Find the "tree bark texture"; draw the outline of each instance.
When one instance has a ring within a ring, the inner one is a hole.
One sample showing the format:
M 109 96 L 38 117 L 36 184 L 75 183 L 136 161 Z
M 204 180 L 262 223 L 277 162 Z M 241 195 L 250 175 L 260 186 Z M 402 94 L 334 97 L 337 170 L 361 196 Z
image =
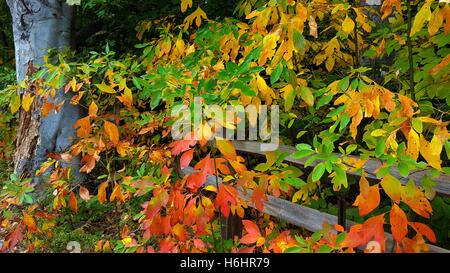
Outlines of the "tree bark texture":
M 38 67 L 43 64 L 43 59 L 50 49 L 63 50 L 71 45 L 71 25 L 73 18 L 72 7 L 66 4 L 64 0 L 6 0 L 12 16 L 13 24 L 17 80 L 21 82 Z M 71 93 L 64 94 L 63 90 L 59 90 L 55 98 L 59 101 L 65 101 L 63 106 L 59 112 L 53 112 L 46 117 L 41 117 L 41 111 L 43 100 L 36 97 L 30 110 L 26 113 L 22 108 L 19 113 L 19 123 L 16 141 L 16 151 L 14 157 L 14 170 L 16 174 L 34 176 L 34 173 L 46 159 L 48 153 L 59 153 L 68 149 L 76 137 L 76 132 L 72 127 L 76 120 L 82 116 L 79 107 L 70 104 Z M 65 164 L 74 168 L 77 176 L 80 162 L 76 160 Z M 22 96 L 27 92 L 36 92 L 31 90 L 19 90 Z

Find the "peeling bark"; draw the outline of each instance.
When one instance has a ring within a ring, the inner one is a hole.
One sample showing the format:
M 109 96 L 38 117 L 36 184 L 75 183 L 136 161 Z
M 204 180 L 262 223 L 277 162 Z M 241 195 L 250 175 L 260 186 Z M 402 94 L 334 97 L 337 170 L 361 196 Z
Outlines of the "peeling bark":
M 61 50 L 70 47 L 72 34 L 73 9 L 62 0 L 6 0 L 12 14 L 15 51 L 17 79 L 19 83 L 26 78 L 30 71 L 43 64 L 43 59 L 49 49 Z M 56 97 L 59 101 L 64 100 L 64 105 L 58 113 L 53 113 L 44 118 L 41 114 L 42 100 L 36 98 L 29 112 L 25 112 L 21 109 L 19 113 L 19 125 L 16 142 L 16 151 L 14 157 L 14 169 L 16 174 L 33 176 L 36 170 L 46 159 L 49 152 L 62 152 L 68 149 L 76 137 L 76 132 L 72 127 L 76 120 L 81 117 L 81 112 L 78 106 L 74 106 L 70 104 L 71 95 L 60 90 Z M 75 169 L 74 175 L 78 175 L 79 163 L 76 159 L 68 164 Z M 34 90 L 19 90 L 22 96 L 25 92 L 34 92 Z

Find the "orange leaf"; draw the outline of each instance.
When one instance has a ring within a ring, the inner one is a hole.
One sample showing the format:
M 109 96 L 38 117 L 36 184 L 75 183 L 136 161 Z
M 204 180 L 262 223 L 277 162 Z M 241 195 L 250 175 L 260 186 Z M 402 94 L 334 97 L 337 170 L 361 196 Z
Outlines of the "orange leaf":
M 89 173 L 92 171 L 96 164 L 96 161 L 99 159 L 96 159 L 96 157 L 90 155 L 86 155 L 82 158 L 81 163 L 85 164 L 80 168 L 80 172 L 84 172 Z
M 449 54 L 444 58 L 443 58 L 441 62 L 432 69 L 429 73 L 433 76 L 434 76 L 441 70 L 450 63 L 450 54 Z
M 378 185 L 379 184 L 372 186 L 369 188 L 369 192 L 367 198 L 364 198 L 362 194 L 358 195 L 353 205 L 359 207 L 359 210 L 360 216 L 365 216 L 378 206 L 380 202 L 380 197 Z
M 123 194 L 122 195 L 122 190 L 119 184 L 115 183 L 115 186 L 112 193 L 110 197 L 110 202 L 112 202 L 117 198 L 119 201 L 124 202 L 125 202 L 125 198 Z
M 47 117 L 52 110 L 54 109 L 54 105 L 46 101 L 43 105 L 42 108 L 42 115 L 45 117 Z
M 172 233 L 178 237 L 178 240 L 182 241 L 186 241 L 187 237 L 187 234 L 182 224 L 178 223 L 172 229 Z
M 94 118 L 96 118 L 97 117 L 98 107 L 95 103 L 94 100 L 89 107 L 89 117 Z
M 23 219 L 24 223 L 26 226 L 28 230 L 32 232 L 37 231 L 37 228 L 36 223 L 33 217 L 30 215 L 24 212 L 23 213 Z
M 236 160 L 236 151 L 231 141 L 227 140 L 216 140 L 216 143 L 217 147 L 226 159 L 232 160 Z
M 119 100 L 120 101 L 129 108 L 132 108 L 133 98 L 131 90 L 129 88 L 125 88 L 125 89 L 124 93 L 120 96 L 117 97 Z
M 81 138 L 89 135 L 91 131 L 91 126 L 89 116 L 78 120 L 77 120 L 73 127 L 76 128 L 78 128 L 77 132 L 77 136 Z
M 340 232 L 344 232 L 345 231 L 344 227 L 338 224 L 335 224 L 334 226 L 336 230 L 336 231 Z
M 78 211 L 77 200 L 73 192 L 71 192 L 69 196 L 69 205 L 71 209 L 75 212 L 76 215 Z
M 119 143 L 119 131 L 116 125 L 108 121 L 105 121 L 104 126 L 105 131 L 111 141 L 116 145 Z
M 393 204 L 393 205 L 390 212 L 390 221 L 392 234 L 395 240 L 400 243 L 405 237 L 406 236 L 408 232 L 408 227 L 407 229 L 408 222 L 407 217 L 403 210 L 395 204 Z
M 108 182 L 104 182 L 99 186 L 98 191 L 98 199 L 101 205 L 102 204 L 106 201 L 106 187 L 108 186 Z
M 91 197 L 89 191 L 85 187 L 81 186 L 80 185 L 79 194 L 81 199 L 87 201 L 89 201 Z
M 431 228 L 424 224 L 419 222 L 410 222 L 409 224 L 414 228 L 416 232 L 427 237 L 431 243 L 436 243 L 436 237 L 433 231 Z

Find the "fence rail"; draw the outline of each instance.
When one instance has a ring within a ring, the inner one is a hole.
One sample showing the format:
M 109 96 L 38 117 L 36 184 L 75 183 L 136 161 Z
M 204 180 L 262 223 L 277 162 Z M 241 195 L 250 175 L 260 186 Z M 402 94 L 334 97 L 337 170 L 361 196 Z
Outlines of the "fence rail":
M 234 141 L 233 143 L 237 151 L 245 153 L 263 156 L 265 155 L 265 153 L 263 145 L 268 145 L 257 142 L 249 141 Z M 421 185 L 422 178 L 426 175 L 430 176 L 430 170 L 423 170 L 412 173 L 406 178 L 400 175 L 397 167 L 393 166 L 391 169 L 390 174 L 400 180 L 402 184 L 406 184 L 410 178 L 419 186 Z M 432 178 L 438 184 L 434 189 L 437 193 L 443 196 L 450 196 L 450 175 L 441 174 L 438 178 Z M 373 174 L 382 166 L 382 162 L 374 159 L 368 159 L 364 166 L 367 173 L 366 177 L 373 180 L 381 180 Z M 303 167 L 308 159 L 309 158 L 295 159 L 289 156 L 285 160 L 285 161 L 292 164 Z M 295 147 L 284 145 L 279 145 L 279 150 L 291 154 L 297 151 Z M 352 176 L 360 177 L 362 174 L 351 169 L 347 173 Z M 321 161 L 316 161 L 312 163 L 311 167 L 315 166 Z M 359 158 L 355 156 L 348 156 L 357 159 Z M 343 156 L 339 154 L 335 155 L 339 157 Z
M 338 224 L 338 217 L 307 207 L 279 198 L 269 195 L 267 200 L 264 204 L 263 212 L 274 217 L 285 221 L 291 224 L 305 229 L 309 231 L 314 232 L 321 230 L 322 226 L 325 221 L 331 224 Z M 248 141 L 233 141 L 237 152 L 263 156 L 265 153 L 261 143 Z M 450 177 L 447 175 L 442 175 L 435 181 L 439 184 L 435 189 L 437 193 L 448 196 L 450 195 Z M 252 191 L 248 190 L 244 191 L 238 188 L 239 195 L 249 206 L 255 208 L 255 206 L 251 200 Z M 392 250 L 395 244 L 392 234 L 385 232 L 386 244 L 386 251 L 388 252 Z M 366 170 L 373 172 L 381 166 L 381 162 L 374 160 L 369 160 L 366 164 Z M 430 253 L 450 253 L 450 250 L 445 249 L 434 245 L 428 244 Z M 288 157 L 284 160 L 289 163 L 303 167 L 307 159 L 295 159 Z M 415 183 L 420 185 L 421 179 L 424 175 L 428 173 L 426 170 L 422 172 L 415 173 L 411 176 Z M 280 144 L 279 149 L 290 154 L 297 150 L 293 147 Z M 397 168 L 393 167 L 390 173 L 404 183 L 406 183 L 405 179 L 399 174 Z M 213 176 L 208 176 L 206 184 L 216 185 L 216 178 Z M 190 174 L 196 171 L 189 167 L 183 170 L 183 174 Z M 349 170 L 348 175 L 361 176 L 361 174 Z M 346 221 L 346 228 L 357 223 L 350 221 Z M 372 175 L 368 178 L 379 180 L 377 177 Z M 312 166 L 314 166 L 319 162 L 314 162 Z M 219 183 L 223 182 L 219 177 Z

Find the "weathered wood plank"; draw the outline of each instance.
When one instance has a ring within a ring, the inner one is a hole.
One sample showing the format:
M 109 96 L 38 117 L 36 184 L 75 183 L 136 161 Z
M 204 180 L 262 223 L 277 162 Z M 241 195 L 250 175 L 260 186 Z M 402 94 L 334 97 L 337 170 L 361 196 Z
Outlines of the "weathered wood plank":
M 281 219 L 289 223 L 312 232 L 318 231 L 322 229 L 322 224 L 326 221 L 333 225 L 338 223 L 338 220 L 336 216 L 329 214 L 307 207 L 296 204 L 286 200 L 269 195 L 267 202 L 264 203 L 264 208 L 263 212 L 276 218 Z M 248 205 L 254 208 L 255 207 L 251 200 L 252 190 L 247 190 L 244 194 L 244 190 L 237 188 L 240 196 Z M 385 232 L 386 242 L 386 250 L 392 250 L 395 243 L 391 234 Z M 450 251 L 433 245 L 429 245 L 429 249 L 431 253 L 450 253 Z M 206 184 L 209 185 L 216 185 L 216 178 L 213 176 L 208 176 Z M 183 174 L 190 174 L 196 171 L 192 168 L 189 167 L 183 170 Z M 348 227 L 355 224 L 355 222 L 347 221 Z M 220 177 L 218 182 L 222 184 L 222 180 Z
M 233 143 L 237 151 L 257 155 L 265 155 L 266 151 L 271 148 L 267 144 L 251 141 L 234 141 Z M 430 171 L 426 170 L 411 173 L 407 179 L 401 176 L 396 165 L 391 170 L 390 174 L 400 180 L 402 184 L 406 184 L 410 178 L 420 187 L 422 178 L 426 175 L 429 175 Z M 432 179 L 438 184 L 434 189 L 439 195 L 450 196 L 450 175 L 441 174 L 440 177 Z M 371 159 L 366 162 L 365 167 L 368 179 L 379 180 L 373 173 L 382 165 L 382 161 Z M 295 165 L 303 167 L 308 158 L 296 159 L 288 156 L 285 161 Z M 295 147 L 284 145 L 279 145 L 279 150 L 291 154 L 297 151 Z M 350 175 L 360 177 L 360 173 L 350 170 L 346 173 Z M 316 161 L 312 163 L 311 167 L 316 166 L 320 161 Z M 335 155 L 341 157 L 340 153 Z M 359 158 L 355 156 L 351 156 L 349 157 Z

